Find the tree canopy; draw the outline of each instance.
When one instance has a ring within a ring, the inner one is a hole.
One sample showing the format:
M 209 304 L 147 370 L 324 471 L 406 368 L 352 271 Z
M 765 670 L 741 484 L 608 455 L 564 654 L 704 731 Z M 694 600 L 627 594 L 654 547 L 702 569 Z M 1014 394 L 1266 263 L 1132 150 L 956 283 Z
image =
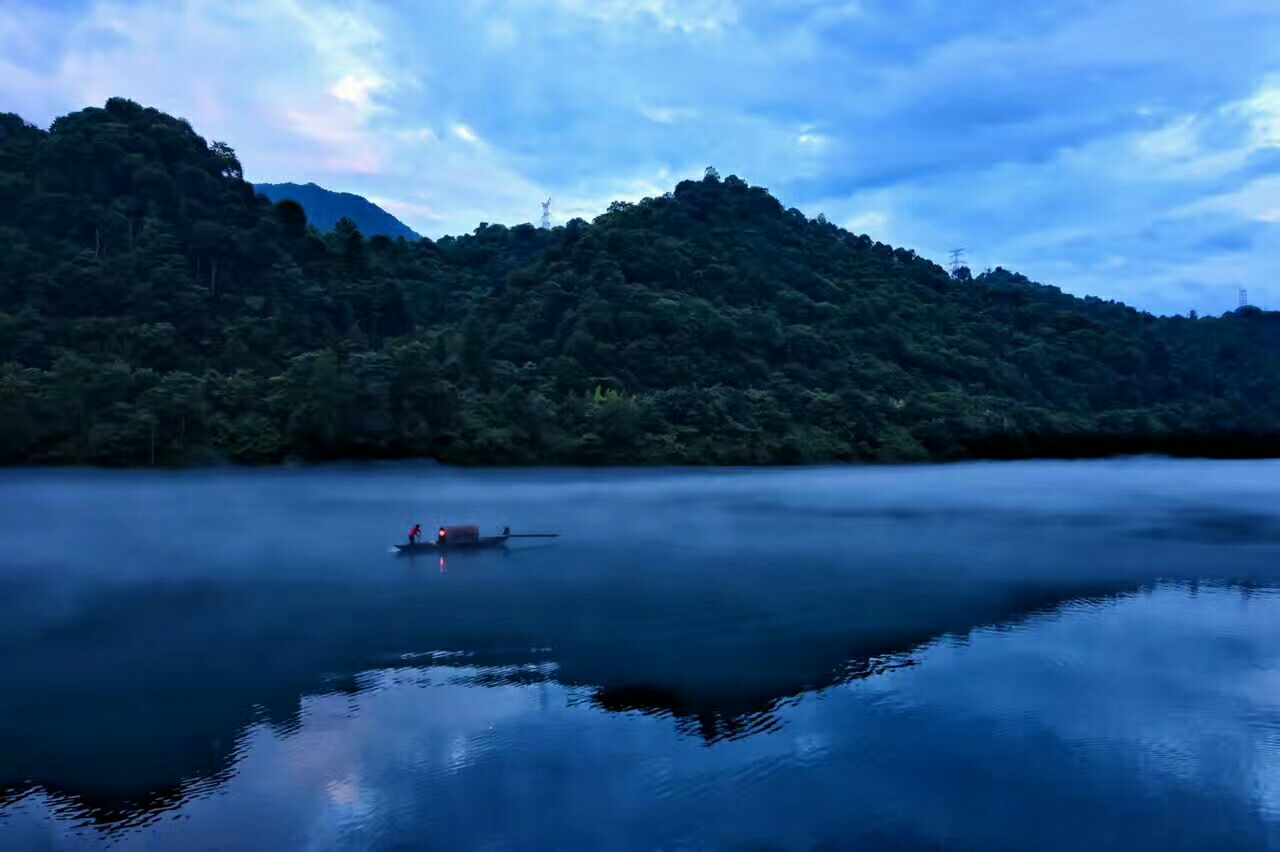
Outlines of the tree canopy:
M 1280 314 L 1244 309 L 1215 318 L 1156 317 L 1113 302 L 1071 296 L 1003 269 L 953 277 L 928 260 L 784 207 L 764 189 L 715 172 L 638 203 L 615 203 L 591 224 L 579 219 L 550 230 L 482 224 L 471 234 L 432 241 L 366 237 L 347 219 L 322 234 L 299 204 L 256 194 L 230 145 L 202 140 L 186 122 L 125 99 L 58 118 L 46 132 L 11 114 L 0 115 L 0 462 L 134 465 L 427 456 L 461 464 L 756 464 L 1077 455 L 1151 451 L 1213 455 L 1276 454 L 1280 447 Z

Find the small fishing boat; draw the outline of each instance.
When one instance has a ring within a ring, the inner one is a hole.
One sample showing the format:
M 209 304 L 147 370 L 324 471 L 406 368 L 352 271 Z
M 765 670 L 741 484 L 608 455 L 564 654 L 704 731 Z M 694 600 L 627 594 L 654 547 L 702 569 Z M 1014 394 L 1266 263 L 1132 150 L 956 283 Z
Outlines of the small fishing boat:
M 503 548 L 512 538 L 556 538 L 559 534 L 551 533 L 512 533 L 509 528 L 504 528 L 501 534 L 490 536 L 481 535 L 479 527 L 474 525 L 449 525 L 438 528 L 436 541 L 395 544 L 396 553 L 405 555 L 434 554 L 459 551 Z

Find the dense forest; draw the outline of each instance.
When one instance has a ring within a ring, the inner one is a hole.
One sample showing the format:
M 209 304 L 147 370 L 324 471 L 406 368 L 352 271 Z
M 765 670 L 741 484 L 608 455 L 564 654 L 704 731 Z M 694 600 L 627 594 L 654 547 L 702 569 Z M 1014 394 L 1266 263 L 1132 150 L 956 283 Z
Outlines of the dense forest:
M 0 463 L 160 465 L 422 456 L 459 464 L 752 464 L 1072 455 L 1149 451 L 1214 455 L 1277 454 L 1280 448 L 1280 315 L 1246 308 L 1218 318 L 1158 318 L 1113 302 L 1076 298 L 1001 269 L 972 277 L 784 207 L 764 189 L 713 172 L 660 197 L 613 205 L 592 223 L 576 220 L 550 230 L 482 224 L 470 235 L 415 241 L 363 236 L 349 219 L 321 234 L 296 202 L 272 203 L 246 182 L 232 148 L 200 138 L 186 122 L 120 98 L 37 129 L 15 115 L 0 115 Z

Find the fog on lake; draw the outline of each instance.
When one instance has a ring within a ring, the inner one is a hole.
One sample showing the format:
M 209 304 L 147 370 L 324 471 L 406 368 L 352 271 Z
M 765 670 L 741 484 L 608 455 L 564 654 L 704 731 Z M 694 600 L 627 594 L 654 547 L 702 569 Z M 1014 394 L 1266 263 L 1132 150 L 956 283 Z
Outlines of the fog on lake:
M 183 472 L 11 471 L 0 473 L 0 653 L 6 676 L 0 711 L 0 848 L 443 848 L 1006 847 L 1280 847 L 1280 463 L 1130 459 L 1104 462 L 981 463 L 944 466 L 747 470 L 463 471 L 425 464 Z M 415 522 L 561 532 L 555 541 L 513 541 L 506 550 L 410 558 L 388 553 Z

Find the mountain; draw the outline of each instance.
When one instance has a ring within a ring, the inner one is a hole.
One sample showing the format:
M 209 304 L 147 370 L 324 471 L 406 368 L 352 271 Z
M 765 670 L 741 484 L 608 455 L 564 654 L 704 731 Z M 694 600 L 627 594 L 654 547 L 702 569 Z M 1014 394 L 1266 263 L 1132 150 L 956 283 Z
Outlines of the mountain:
M 311 182 L 303 185 L 291 183 L 270 184 L 260 183 L 253 185 L 255 190 L 275 202 L 288 199 L 297 202 L 305 209 L 309 222 L 322 231 L 331 231 L 339 220 L 345 217 L 354 221 L 362 233 L 369 236 L 383 235 L 393 239 L 400 237 L 413 241 L 420 240 L 421 236 L 386 211 L 361 196 L 350 193 L 330 191 Z
M 1215 318 L 1155 317 L 1117 303 L 1074 297 L 1001 269 L 972 278 L 951 276 L 935 263 L 780 205 L 767 191 L 732 176 L 681 182 L 672 192 L 550 230 L 484 224 L 468 235 L 410 242 L 365 237 L 349 219 L 319 234 L 296 202 L 271 203 L 246 182 L 232 148 L 203 140 L 184 122 L 121 98 L 56 119 L 48 132 L 0 115 L 0 461 L 12 464 L 165 464 L 423 456 L 464 464 L 753 464 L 1082 455 L 1151 451 L 1211 455 L 1280 455 L 1280 315 L 1247 308 Z

